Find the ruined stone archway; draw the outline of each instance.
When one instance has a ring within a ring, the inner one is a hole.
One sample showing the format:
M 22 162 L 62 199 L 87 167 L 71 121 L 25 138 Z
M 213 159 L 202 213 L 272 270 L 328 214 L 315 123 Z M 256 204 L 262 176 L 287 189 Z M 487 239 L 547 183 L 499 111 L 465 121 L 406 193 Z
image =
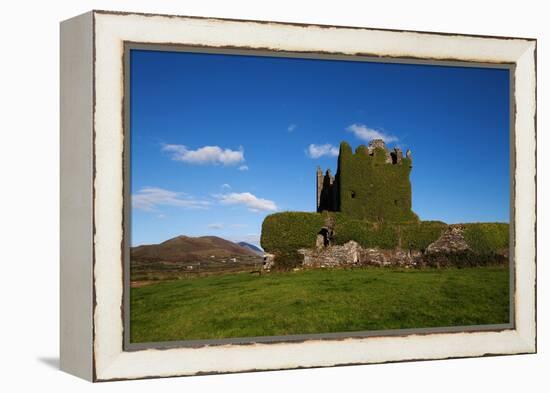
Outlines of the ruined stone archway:
M 317 236 L 316 243 L 317 248 L 325 248 L 331 245 L 332 235 L 333 237 L 333 232 L 330 228 L 324 227 L 318 232 Z

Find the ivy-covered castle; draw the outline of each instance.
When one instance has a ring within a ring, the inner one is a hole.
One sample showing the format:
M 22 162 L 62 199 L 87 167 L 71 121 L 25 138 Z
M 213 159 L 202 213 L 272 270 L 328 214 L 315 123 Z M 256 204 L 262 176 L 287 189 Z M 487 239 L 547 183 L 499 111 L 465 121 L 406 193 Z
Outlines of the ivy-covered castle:
M 390 221 L 395 222 L 407 222 L 419 220 L 417 216 L 411 209 L 411 185 L 409 177 L 412 166 L 412 155 L 408 149 L 404 157 L 400 148 L 394 148 L 392 152 L 386 147 L 384 141 L 380 139 L 374 139 L 367 146 L 361 145 L 353 152 L 349 144 L 345 142 L 341 142 L 336 175 L 332 176 L 329 169 L 324 173 L 318 166 L 316 176 L 317 212 L 330 211 L 340 212 L 353 218 L 376 222 Z
M 328 169 L 323 175 L 322 169 L 317 168 L 316 212 L 277 212 L 266 217 L 262 223 L 261 244 L 266 253 L 263 270 L 287 270 L 299 267 L 380 266 L 418 267 L 431 266 L 474 266 L 490 264 L 503 264 L 508 261 L 509 227 L 508 223 L 468 223 L 448 225 L 440 221 L 421 221 L 411 208 L 411 183 L 409 178 L 412 166 L 412 156 L 410 150 L 404 155 L 398 147 L 390 151 L 382 140 L 374 139 L 367 146 L 361 145 L 353 151 L 348 143 L 342 142 L 340 146 L 337 171 L 333 177 Z

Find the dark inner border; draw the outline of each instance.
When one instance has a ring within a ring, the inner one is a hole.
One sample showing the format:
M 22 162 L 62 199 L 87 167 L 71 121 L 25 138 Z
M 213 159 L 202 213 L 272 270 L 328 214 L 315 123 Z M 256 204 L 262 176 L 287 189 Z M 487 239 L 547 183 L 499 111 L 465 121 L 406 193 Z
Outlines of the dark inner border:
M 515 263 L 514 259 L 515 239 L 515 227 L 514 222 L 515 214 L 515 169 L 516 165 L 515 142 L 515 88 L 514 83 L 515 63 L 484 63 L 465 61 L 433 59 L 383 57 L 372 54 L 349 55 L 340 53 L 316 52 L 294 52 L 271 50 L 263 48 L 214 47 L 168 43 L 156 44 L 125 41 L 122 60 L 123 68 L 123 136 L 124 140 L 123 151 L 123 238 L 121 246 L 122 250 L 123 284 L 123 304 L 121 309 L 123 322 L 123 351 L 133 351 L 147 349 L 196 348 L 205 346 L 224 345 L 249 345 L 257 343 L 273 344 L 278 343 L 297 343 L 312 340 L 340 340 L 352 338 L 387 337 L 448 333 L 510 330 L 515 328 Z M 130 244 L 131 216 L 131 170 L 130 151 L 131 147 L 130 100 L 130 51 L 134 49 L 176 52 L 208 53 L 217 54 L 317 59 L 330 60 L 360 61 L 384 63 L 414 64 L 508 69 L 510 81 L 510 131 L 510 210 L 509 295 L 509 323 L 505 324 L 479 325 L 382 330 L 277 336 L 267 336 L 203 340 L 183 340 L 160 342 L 130 343 Z

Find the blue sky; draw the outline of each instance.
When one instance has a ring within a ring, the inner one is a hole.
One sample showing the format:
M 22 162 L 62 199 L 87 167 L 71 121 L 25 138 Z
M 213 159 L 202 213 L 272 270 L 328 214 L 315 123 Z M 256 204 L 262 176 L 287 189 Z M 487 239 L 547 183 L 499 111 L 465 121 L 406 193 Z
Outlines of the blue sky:
M 389 145 L 411 150 L 413 155 L 412 183 L 414 211 L 424 220 L 441 220 L 449 223 L 509 220 L 509 70 L 498 69 L 299 59 L 131 50 L 131 151 L 132 245 L 156 243 L 181 234 L 190 236 L 215 235 L 235 241 L 242 240 L 258 244 L 263 217 L 276 211 L 315 211 L 315 170 L 318 165 L 336 171 L 338 144 L 345 140 L 355 147 L 375 136 L 383 137 Z

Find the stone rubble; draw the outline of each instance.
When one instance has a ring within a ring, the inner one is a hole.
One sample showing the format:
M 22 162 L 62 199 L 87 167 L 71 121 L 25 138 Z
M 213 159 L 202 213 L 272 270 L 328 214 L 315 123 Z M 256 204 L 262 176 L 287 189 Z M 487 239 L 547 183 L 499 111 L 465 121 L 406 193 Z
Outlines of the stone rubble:
M 439 239 L 429 245 L 426 250 L 426 254 L 444 254 L 463 253 L 471 250 L 463 236 L 464 226 L 460 225 L 450 225 L 444 232 Z
M 412 250 L 403 250 L 399 249 L 393 250 L 384 250 L 376 248 L 364 248 L 354 241 L 350 241 L 342 245 L 336 245 L 313 249 L 299 249 L 298 253 L 304 256 L 302 265 L 307 268 L 322 267 L 320 268 L 335 267 L 374 266 L 388 266 L 415 267 L 421 262 L 422 254 L 420 251 Z
M 262 269 L 269 272 L 273 267 L 275 263 L 275 255 L 270 253 L 264 253 L 264 259 Z

